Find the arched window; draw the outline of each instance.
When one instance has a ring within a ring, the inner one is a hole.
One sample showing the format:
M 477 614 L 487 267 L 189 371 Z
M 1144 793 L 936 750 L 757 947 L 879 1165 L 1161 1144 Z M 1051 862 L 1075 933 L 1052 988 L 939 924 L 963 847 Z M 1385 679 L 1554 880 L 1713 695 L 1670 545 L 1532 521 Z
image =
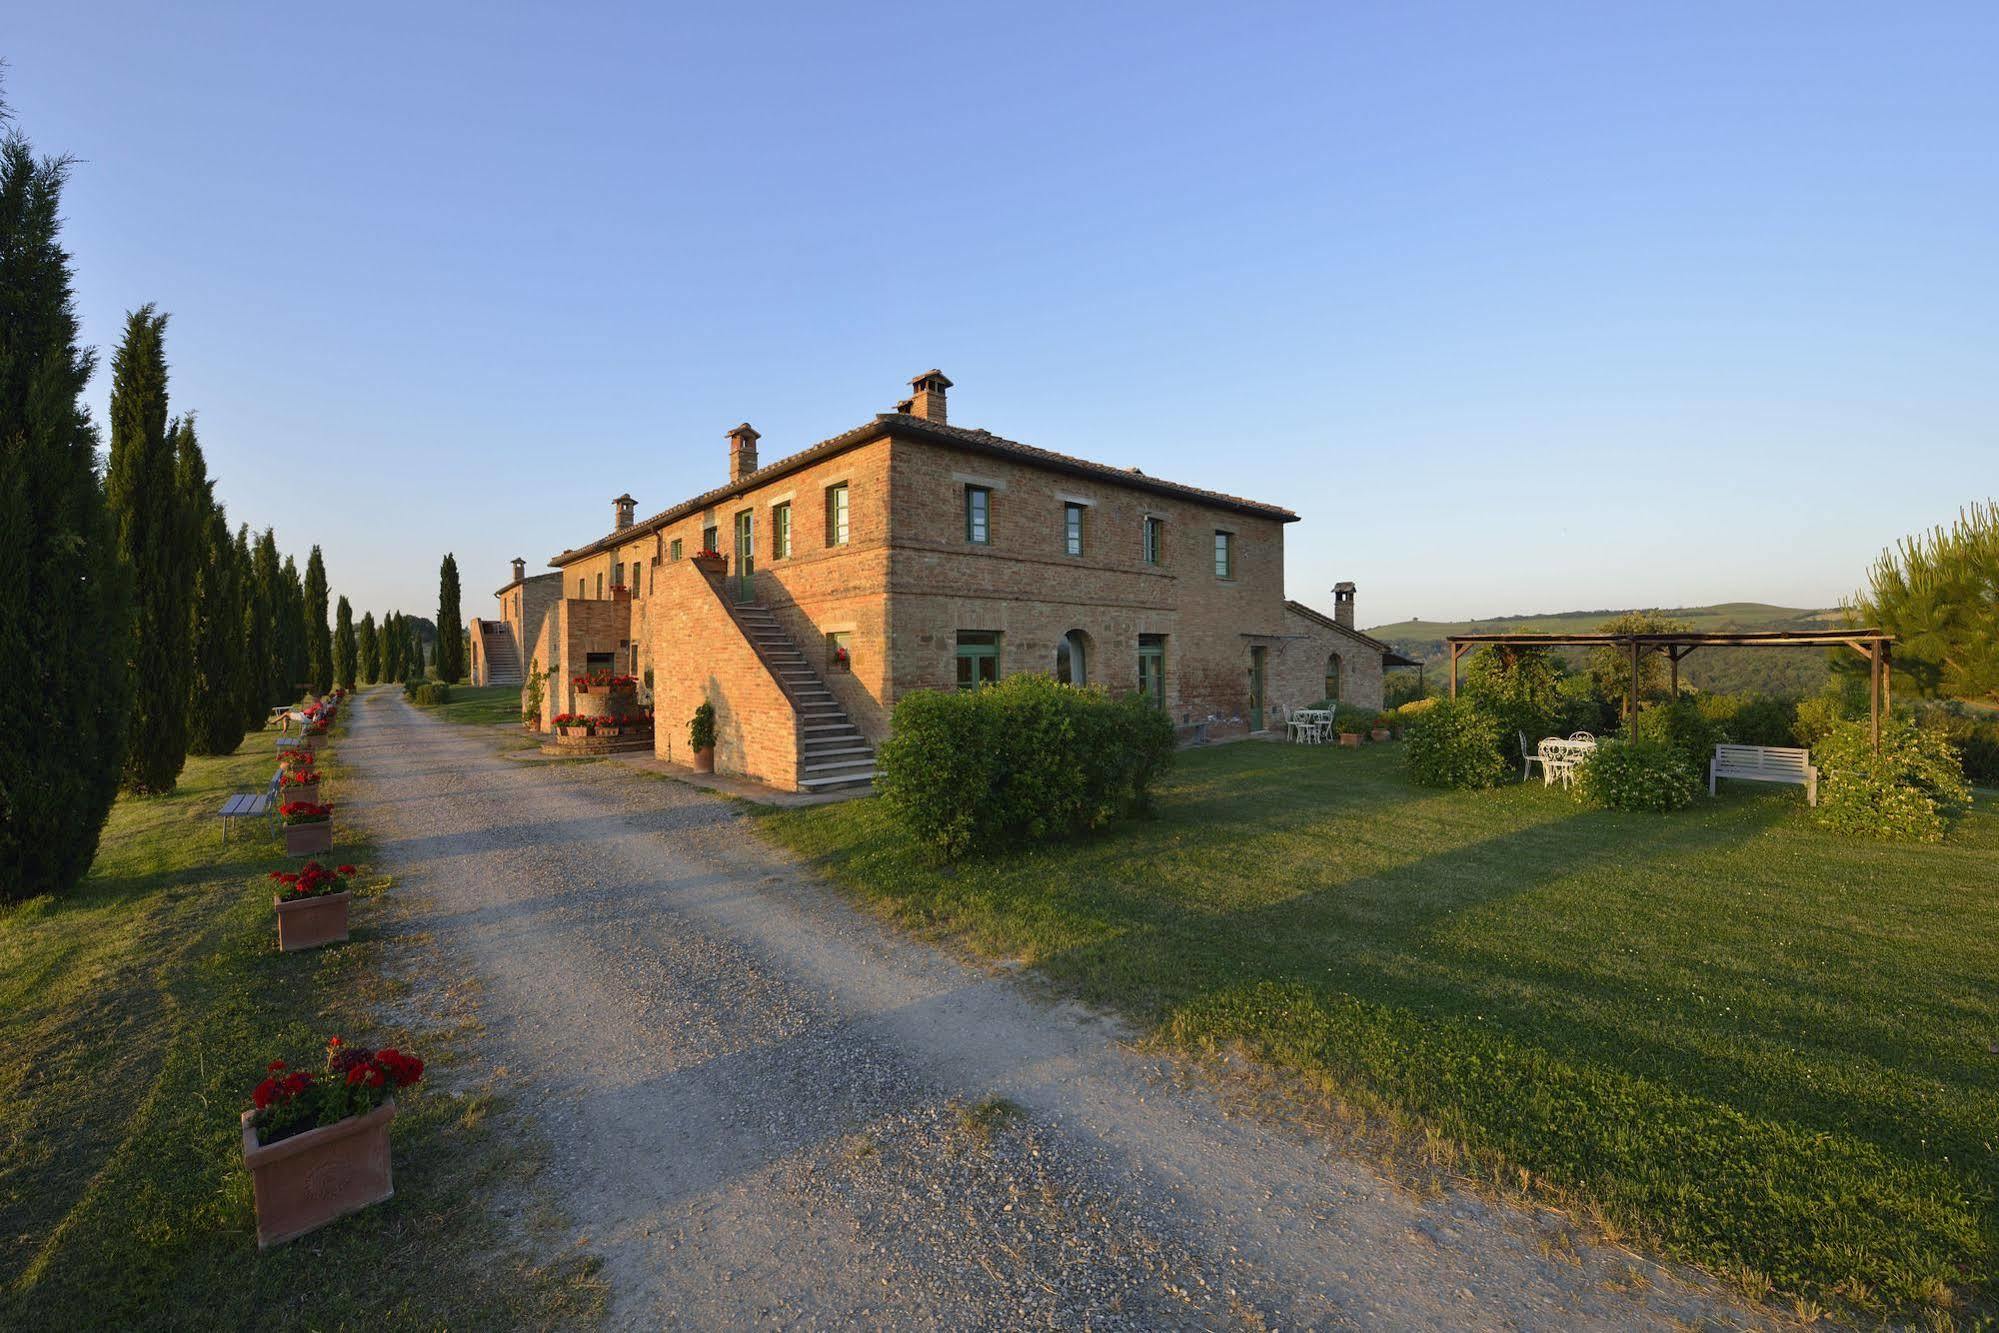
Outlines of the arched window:
M 1088 685 L 1088 660 L 1087 637 L 1080 630 L 1071 630 L 1059 640 L 1056 649 L 1055 678 L 1059 683 L 1080 686 Z
M 1338 653 L 1334 653 L 1329 656 L 1326 669 L 1324 698 L 1336 701 L 1341 699 L 1341 687 L 1342 659 Z

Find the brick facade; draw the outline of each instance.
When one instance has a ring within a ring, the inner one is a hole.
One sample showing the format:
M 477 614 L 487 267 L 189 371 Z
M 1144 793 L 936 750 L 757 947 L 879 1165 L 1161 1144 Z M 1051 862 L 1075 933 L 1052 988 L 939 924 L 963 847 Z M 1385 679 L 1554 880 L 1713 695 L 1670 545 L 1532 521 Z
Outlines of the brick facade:
M 1327 697 L 1337 698 L 1341 705 L 1376 713 L 1382 706 L 1385 645 L 1345 626 L 1336 619 L 1300 603 L 1288 602 L 1285 607 L 1286 640 L 1276 657 L 1274 699 L 1285 710 L 1308 707 Z M 1345 605 L 1352 606 L 1350 585 Z

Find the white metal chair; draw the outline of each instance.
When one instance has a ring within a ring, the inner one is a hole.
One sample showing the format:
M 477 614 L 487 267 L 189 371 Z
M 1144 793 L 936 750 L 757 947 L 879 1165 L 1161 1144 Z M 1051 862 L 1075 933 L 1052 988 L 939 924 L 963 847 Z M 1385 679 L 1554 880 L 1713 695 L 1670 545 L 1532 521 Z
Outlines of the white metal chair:
M 1524 731 L 1517 731 L 1523 764 L 1523 772 L 1521 781 L 1525 782 L 1531 775 L 1531 769 L 1534 764 L 1542 764 L 1544 772 L 1544 785 L 1547 785 L 1548 777 L 1545 753 L 1530 752 L 1527 738 Z M 1540 744 L 1545 747 L 1545 741 Z

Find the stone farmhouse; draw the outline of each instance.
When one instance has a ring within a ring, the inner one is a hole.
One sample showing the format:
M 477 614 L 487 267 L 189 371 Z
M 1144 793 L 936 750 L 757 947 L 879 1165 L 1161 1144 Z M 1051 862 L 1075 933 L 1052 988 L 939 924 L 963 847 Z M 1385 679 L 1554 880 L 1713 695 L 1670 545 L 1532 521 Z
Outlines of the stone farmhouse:
M 1046 450 L 948 421 L 949 378 L 932 369 L 894 410 L 773 463 L 759 460 L 759 434 L 746 423 L 728 433 L 729 482 L 639 521 L 631 495 L 616 497 L 611 531 L 551 558 L 552 572 L 528 578 L 521 558 L 498 596 L 500 616 L 471 622 L 473 683 L 510 683 L 533 671 L 543 676 L 542 719 L 587 708 L 570 682 L 596 669 L 637 676 L 657 714 L 656 753 L 685 763 L 688 717 L 706 699 L 717 712 L 716 769 L 793 791 L 866 784 L 896 700 L 911 690 L 969 688 L 1021 670 L 1153 697 L 1188 737 L 1218 738 L 1280 726 L 1287 711 L 1331 696 L 1363 709 L 1380 708 L 1383 666 L 1403 664 L 1386 645 L 1354 629 L 1354 585 L 1338 584 L 1329 616 L 1283 595 L 1285 509 Z

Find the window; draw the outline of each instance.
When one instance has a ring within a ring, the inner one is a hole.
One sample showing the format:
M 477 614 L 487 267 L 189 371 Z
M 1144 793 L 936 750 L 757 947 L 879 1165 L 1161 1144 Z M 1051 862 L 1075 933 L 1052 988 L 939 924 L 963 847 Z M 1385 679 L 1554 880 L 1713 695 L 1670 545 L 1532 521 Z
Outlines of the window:
M 998 679 L 999 637 L 998 632 L 982 631 L 959 631 L 957 635 L 956 664 L 956 685 L 959 690 L 971 690 L 983 685 L 996 683 Z
M 1329 656 L 1326 668 L 1324 685 L 1325 689 L 1324 698 L 1328 700 L 1337 701 L 1341 698 L 1340 690 L 1342 661 L 1339 654 L 1335 653 Z
M 828 488 L 826 492 L 826 543 L 829 547 L 848 545 L 850 533 L 849 490 L 845 482 Z
M 586 587 L 586 582 L 584 578 L 579 576 L 578 582 L 577 595 L 577 599 L 583 599 L 587 596 Z
M 850 649 L 851 631 L 836 631 L 827 633 L 825 637 L 826 658 L 829 669 L 836 671 L 848 671 L 852 669 Z
M 1233 534 L 1218 530 L 1215 534 L 1214 554 L 1215 560 L 1215 576 L 1220 579 L 1232 579 L 1234 575 L 1233 546 Z
M 990 489 L 985 487 L 968 485 L 965 490 L 966 541 L 978 544 L 990 544 Z
M 596 575 L 596 597 L 601 600 L 604 595 L 604 573 L 600 570 Z
M 622 562 L 618 562 L 613 565 L 612 574 L 612 588 L 615 589 L 628 586 L 627 581 L 626 565 Z
M 1157 517 L 1148 516 L 1144 519 L 1143 538 L 1143 557 L 1146 564 L 1156 566 L 1162 563 L 1163 529 L 1163 520 Z
M 1164 707 L 1164 665 L 1165 635 L 1143 634 L 1138 637 L 1138 688 L 1140 693 L 1158 706 Z
M 1064 529 L 1065 553 L 1070 556 L 1081 556 L 1083 552 L 1084 505 L 1073 503 L 1065 503 Z
M 789 558 L 792 553 L 792 510 L 790 502 L 785 502 L 772 507 L 773 559 Z
M 1081 687 L 1088 685 L 1087 660 L 1087 636 L 1079 630 L 1071 630 L 1057 643 L 1055 677 L 1059 683 Z
M 670 560 L 676 562 L 683 558 L 683 539 L 675 539 L 670 543 L 669 554 Z
M 703 528 L 703 551 L 719 553 L 718 536 L 718 528 L 712 524 Z

